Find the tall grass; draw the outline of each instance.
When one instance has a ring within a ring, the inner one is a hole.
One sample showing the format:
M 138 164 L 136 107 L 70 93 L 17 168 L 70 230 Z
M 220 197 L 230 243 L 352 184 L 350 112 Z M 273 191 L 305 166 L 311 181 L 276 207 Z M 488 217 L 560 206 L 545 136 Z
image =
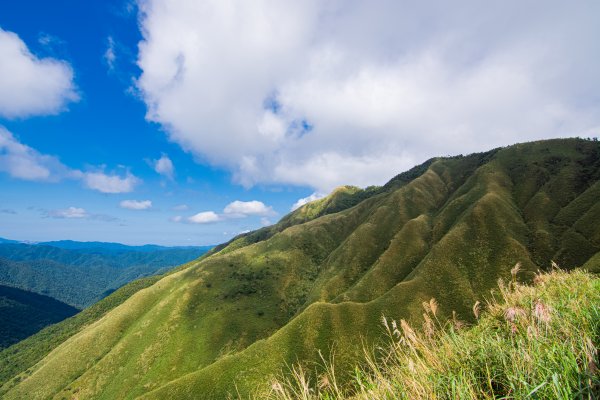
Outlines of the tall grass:
M 381 318 L 391 344 L 377 357 L 374 352 L 366 351 L 363 365 L 356 368 L 353 379 L 341 386 L 332 362 L 325 362 L 320 375 L 309 374 L 305 368 L 294 366 L 284 379 L 274 381 L 267 391 L 256 396 L 261 398 L 290 400 L 295 399 L 503 399 L 600 399 L 600 383 L 598 349 L 600 338 L 600 279 L 581 271 L 568 272 L 556 270 L 550 273 L 536 275 L 533 287 L 517 283 L 516 278 L 518 267 L 513 270 L 513 279 L 510 283 L 499 282 L 495 298 L 484 307 L 477 303 L 473 308 L 477 324 L 468 327 L 456 318 L 442 323 L 438 318 L 436 300 L 424 303 L 423 326 L 416 329 L 403 320 L 398 323 Z

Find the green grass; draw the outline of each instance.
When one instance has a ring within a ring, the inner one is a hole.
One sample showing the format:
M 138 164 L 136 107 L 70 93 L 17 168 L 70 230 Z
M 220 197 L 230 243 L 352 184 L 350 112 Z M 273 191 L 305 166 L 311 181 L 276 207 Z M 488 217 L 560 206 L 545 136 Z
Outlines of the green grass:
M 377 351 L 367 350 L 361 364 L 355 367 L 353 376 L 345 381 L 338 376 L 335 362 L 325 360 L 312 366 L 294 365 L 281 379 L 270 382 L 267 389 L 253 396 L 262 399 L 328 399 L 525 399 L 530 398 L 549 399 L 600 398 L 600 376 L 598 350 L 600 343 L 600 279 L 587 273 L 579 271 L 571 272 L 556 271 L 535 276 L 535 286 L 501 283 L 496 298 L 483 307 L 473 307 L 480 320 L 470 327 L 455 319 L 445 323 L 439 321 L 434 301 L 424 303 L 423 327 L 414 328 L 403 319 L 399 323 L 382 319 L 389 338 L 389 345 Z
M 382 187 L 363 190 L 345 187 L 325 199 L 298 209 L 274 225 L 237 238 L 187 266 L 130 295 L 127 299 L 75 328 L 50 335 L 42 352 L 34 343 L 8 349 L 17 367 L 11 368 L 0 391 L 6 399 L 38 398 L 145 399 L 227 398 L 230 394 L 248 395 L 286 365 L 319 360 L 319 352 L 328 360 L 334 348 L 341 375 L 349 375 L 363 345 L 371 346 L 381 341 L 380 315 L 414 324 L 422 320 L 422 302 L 434 297 L 439 301 L 439 320 L 451 319 L 453 310 L 466 322 L 473 322 L 471 308 L 476 301 L 483 301 L 500 278 L 509 279 L 511 266 L 521 262 L 520 281 L 531 281 L 538 270 L 548 270 L 553 259 L 566 269 L 584 265 L 589 270 L 600 271 L 600 202 L 597 194 L 600 144 L 591 141 L 568 139 L 523 144 L 474 155 L 433 159 L 399 176 Z M 0 365 L 11 365 L 4 353 L 0 353 Z

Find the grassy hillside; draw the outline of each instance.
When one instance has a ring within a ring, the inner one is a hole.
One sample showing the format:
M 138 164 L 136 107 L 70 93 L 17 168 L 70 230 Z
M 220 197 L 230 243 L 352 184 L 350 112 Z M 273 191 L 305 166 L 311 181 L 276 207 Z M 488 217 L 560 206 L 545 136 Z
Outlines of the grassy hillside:
M 420 321 L 422 312 L 421 303 L 434 297 L 440 302 L 439 319 L 450 317 L 454 309 L 463 320 L 473 320 L 471 309 L 476 300 L 482 301 L 500 278 L 508 278 L 515 263 L 522 263 L 519 280 L 530 281 L 538 269 L 548 269 L 552 259 L 566 269 L 581 265 L 600 271 L 600 143 L 571 139 L 529 143 L 467 156 L 433 159 L 391 180 L 383 187 L 366 189 L 342 188 L 327 199 L 301 207 L 274 225 L 238 238 L 134 294 L 102 317 L 79 327 L 35 365 L 12 371 L 13 377 L 0 390 L 6 399 L 33 398 L 223 398 L 235 391 L 246 397 L 266 382 L 265 378 L 298 361 L 318 360 L 320 350 L 326 359 L 334 345 L 341 372 L 355 364 L 363 340 L 367 345 L 382 338 L 379 319 L 382 314 L 397 320 Z M 21 351 L 12 354 L 19 362 Z
M 209 249 L 205 247 L 191 248 L 164 248 L 156 246 L 144 246 L 134 247 L 109 243 L 90 243 L 65 241 L 56 243 L 64 248 L 45 245 L 32 245 L 17 243 L 8 243 L 0 244 L 0 284 L 6 285 L 49 296 L 78 308 L 87 307 L 128 282 L 143 277 L 164 272 L 168 269 L 197 258 Z
M 58 322 L 75 314 L 80 310 L 48 297 L 6 286 L 0 285 L 0 349 L 5 348 L 33 334 L 46 326 Z
M 516 283 L 502 284 L 495 293 L 497 299 L 485 305 L 476 304 L 472 310 L 479 320 L 470 328 L 458 319 L 443 323 L 438 319 L 435 299 L 423 304 L 424 317 L 421 326 L 413 327 L 403 319 L 399 322 L 382 320 L 389 339 L 389 344 L 377 353 L 366 349 L 367 355 L 355 369 L 355 374 L 347 385 L 340 382 L 334 362 L 325 361 L 311 366 L 294 365 L 290 372 L 284 372 L 284 380 L 272 382 L 268 390 L 256 393 L 255 399 L 313 399 L 463 399 L 532 398 L 549 399 L 600 398 L 600 379 L 598 347 L 600 343 L 600 279 L 584 272 L 567 273 L 560 271 L 535 276 L 533 288 Z

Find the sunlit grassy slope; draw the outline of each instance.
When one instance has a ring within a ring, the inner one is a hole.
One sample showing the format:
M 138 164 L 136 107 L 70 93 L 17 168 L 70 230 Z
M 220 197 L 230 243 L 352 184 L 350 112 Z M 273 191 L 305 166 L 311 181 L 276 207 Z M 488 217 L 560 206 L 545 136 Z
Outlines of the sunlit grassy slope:
M 316 359 L 319 349 L 326 356 L 333 345 L 341 366 L 355 362 L 352 354 L 382 335 L 379 318 L 383 313 L 393 319 L 420 320 L 422 312 L 421 303 L 434 297 L 439 301 L 441 319 L 455 311 L 468 320 L 473 303 L 489 294 L 499 277 L 506 278 L 515 262 L 523 263 L 519 280 L 532 279 L 536 270 L 548 268 L 552 259 L 564 268 L 584 265 L 590 270 L 600 270 L 600 143 L 570 139 L 522 144 L 470 156 L 434 159 L 397 177 L 384 186 L 365 189 L 340 188 L 329 197 L 307 205 L 286 216 L 278 224 L 237 238 L 201 259 L 132 294 L 127 300 L 73 328 L 65 338 L 52 341 L 53 351 L 29 351 L 27 344 L 10 354 L 18 365 L 0 391 L 6 399 L 67 398 L 146 398 L 225 398 L 230 393 L 250 394 L 287 364 Z M 31 354 L 28 362 L 21 361 L 20 354 Z
M 533 286 L 519 284 L 516 279 L 507 283 L 502 281 L 491 302 L 474 306 L 473 312 L 479 321 L 471 327 L 456 319 L 441 322 L 437 317 L 437 308 L 435 300 L 423 303 L 423 322 L 416 326 L 402 321 L 382 321 L 389 338 L 387 344 L 375 352 L 367 350 L 365 356 L 356 367 L 353 377 L 346 386 L 338 379 L 335 361 L 322 360 L 321 364 L 313 367 L 296 365 L 279 380 L 273 380 L 271 386 L 255 393 L 255 399 L 289 400 L 296 399 L 312 400 L 423 399 L 577 399 L 596 399 L 600 397 L 600 379 L 598 347 L 600 343 L 600 279 L 580 270 L 570 272 L 556 271 L 536 275 Z

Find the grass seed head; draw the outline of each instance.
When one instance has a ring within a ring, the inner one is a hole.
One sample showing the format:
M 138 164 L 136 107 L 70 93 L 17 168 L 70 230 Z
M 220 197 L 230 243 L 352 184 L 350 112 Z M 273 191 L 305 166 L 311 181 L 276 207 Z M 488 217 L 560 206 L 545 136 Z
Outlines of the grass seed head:
M 510 271 L 512 278 L 513 283 L 516 283 L 517 279 L 517 275 L 519 272 L 521 268 L 521 263 L 519 262 L 517 262 L 513 268 Z
M 523 318 L 526 316 L 526 312 L 522 308 L 516 307 L 509 307 L 505 310 L 504 315 L 504 317 L 506 321 L 513 323 L 517 321 L 518 319 Z
M 436 302 L 435 298 L 431 298 L 429 302 L 429 305 L 432 313 L 435 317 L 437 315 L 438 305 L 437 300 Z
M 481 305 L 480 301 L 476 301 L 473 307 L 473 313 L 476 319 L 479 319 L 481 307 Z
M 551 319 L 551 313 L 549 307 L 544 304 L 541 300 L 537 300 L 534 305 L 533 310 L 533 314 L 535 318 L 536 318 L 538 322 L 547 323 L 549 323 Z

